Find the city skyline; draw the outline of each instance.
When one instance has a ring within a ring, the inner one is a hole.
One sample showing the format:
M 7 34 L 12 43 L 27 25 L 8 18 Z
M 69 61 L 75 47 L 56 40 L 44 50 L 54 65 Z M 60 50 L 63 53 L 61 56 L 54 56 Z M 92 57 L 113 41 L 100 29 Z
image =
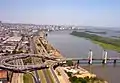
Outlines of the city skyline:
M 116 0 L 114 2 L 111 0 L 56 0 L 33 0 L 11 0 L 1 0 L 0 3 L 0 12 L 1 10 L 0 20 L 4 22 L 17 23 L 21 23 L 44 24 L 60 24 L 65 25 L 76 25 L 93 26 L 97 26 L 114 27 L 120 27 L 119 20 L 120 22 L 120 14 L 119 16 L 120 10 L 120 1 Z

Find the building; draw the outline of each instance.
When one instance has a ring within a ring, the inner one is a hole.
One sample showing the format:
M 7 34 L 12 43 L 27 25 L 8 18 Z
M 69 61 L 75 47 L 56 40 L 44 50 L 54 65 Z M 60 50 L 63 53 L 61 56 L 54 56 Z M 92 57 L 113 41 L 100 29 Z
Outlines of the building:
M 3 70 L 0 70 L 0 83 L 8 83 L 8 78 L 7 71 Z
M 8 51 L 12 53 L 12 52 L 20 41 L 21 41 L 22 37 L 18 37 L 12 36 L 14 37 L 10 37 L 3 42 L 2 41 L 2 45 L 3 43 L 2 48 L 4 52 Z
M 22 38 L 23 37 L 18 37 L 12 36 L 14 37 L 10 37 L 5 41 L 2 43 L 8 43 L 14 45 L 18 43 Z

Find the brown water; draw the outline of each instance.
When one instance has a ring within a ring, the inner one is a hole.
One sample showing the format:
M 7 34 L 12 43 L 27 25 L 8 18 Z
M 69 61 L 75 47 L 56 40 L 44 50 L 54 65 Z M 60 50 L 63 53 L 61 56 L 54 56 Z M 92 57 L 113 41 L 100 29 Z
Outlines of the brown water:
M 107 66 L 108 65 L 104 66 L 100 65 L 99 66 L 95 65 L 97 66 L 94 65 L 90 66 L 81 66 L 86 69 L 92 73 L 96 74 L 97 76 L 109 82 L 110 83 L 120 83 L 120 78 L 119 80 L 120 75 L 120 71 L 119 73 L 120 69 L 120 65 L 116 65 L 116 66 L 111 65 Z
M 96 58 L 101 58 L 103 53 L 101 52 L 103 52 L 103 48 L 98 45 L 93 43 L 89 40 L 83 39 L 85 38 L 81 38 L 74 36 L 68 34 L 72 31 L 59 31 L 57 32 L 53 32 L 49 33 L 48 38 L 49 42 L 56 48 L 65 56 L 63 57 L 78 58 L 87 58 L 88 56 L 89 49 L 92 49 L 93 53 L 93 57 Z M 92 65 L 91 67 L 87 65 L 86 66 L 82 66 L 86 69 L 91 71 L 89 72 L 92 72 L 96 74 L 97 76 L 102 78 L 106 80 L 110 83 L 119 83 L 120 81 L 120 79 L 118 79 L 120 76 L 120 71 L 119 73 L 120 67 L 120 66 L 118 63 L 116 66 L 110 65 L 106 66 L 98 65 Z M 120 57 L 120 54 L 116 52 L 111 50 L 107 50 L 108 52 L 108 57 L 110 58 L 115 57 L 113 58 L 117 57 Z

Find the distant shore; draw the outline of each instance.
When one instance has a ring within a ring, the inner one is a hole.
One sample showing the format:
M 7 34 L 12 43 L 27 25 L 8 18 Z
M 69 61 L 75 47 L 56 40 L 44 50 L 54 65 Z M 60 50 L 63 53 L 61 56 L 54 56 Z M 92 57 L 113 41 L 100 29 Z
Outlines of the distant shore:
M 99 45 L 104 49 L 114 50 L 115 51 L 120 52 L 120 42 L 119 44 L 120 40 L 120 39 L 115 39 L 104 37 L 99 36 L 94 34 L 90 34 L 85 32 L 81 32 L 73 31 L 73 32 L 69 34 L 79 37 L 83 37 L 87 39 L 89 39 L 94 43 Z

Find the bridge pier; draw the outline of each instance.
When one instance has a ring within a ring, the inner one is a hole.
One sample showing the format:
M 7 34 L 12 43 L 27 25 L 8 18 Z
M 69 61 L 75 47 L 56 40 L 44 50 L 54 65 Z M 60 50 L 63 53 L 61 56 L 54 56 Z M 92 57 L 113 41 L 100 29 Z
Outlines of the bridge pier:
M 77 65 L 76 63 L 77 67 L 78 68 L 80 63 L 78 59 L 77 61 Z
M 106 64 L 105 59 L 103 59 L 102 62 L 102 64 Z
M 81 64 L 80 63 L 78 59 L 77 61 L 77 65 Z
M 92 61 L 90 60 L 89 59 L 88 64 L 92 64 Z
M 88 64 L 92 64 L 92 59 L 93 53 L 91 49 L 89 52 L 88 58 L 89 60 L 88 59 Z
M 102 64 L 106 64 L 107 62 L 107 53 L 108 55 L 107 51 L 106 52 L 104 49 L 103 56 Z
M 116 64 L 117 60 L 115 58 L 113 63 Z

